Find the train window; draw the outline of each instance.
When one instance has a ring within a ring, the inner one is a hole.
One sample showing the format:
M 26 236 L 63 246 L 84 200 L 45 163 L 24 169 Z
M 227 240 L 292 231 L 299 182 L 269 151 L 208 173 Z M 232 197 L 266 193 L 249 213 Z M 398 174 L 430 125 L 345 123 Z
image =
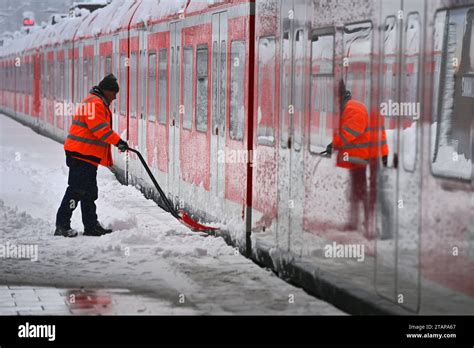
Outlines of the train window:
M 167 113 L 167 106 L 168 84 L 168 54 L 167 49 L 161 49 L 159 52 L 159 98 L 158 103 L 159 101 L 159 107 L 158 122 L 161 124 L 166 124 L 167 118 L 166 111 Z
M 275 96 L 275 83 L 276 61 L 276 44 L 275 37 L 263 37 L 259 39 L 258 56 L 258 119 L 257 138 L 258 144 L 263 145 L 270 146 L 274 145 L 274 128 Z
M 85 83 L 85 88 L 84 92 L 85 97 L 87 97 L 89 89 L 94 85 L 94 78 L 93 74 L 94 70 L 94 56 L 90 56 L 89 59 L 89 63 L 87 67 L 87 76 L 88 80 L 86 85 Z
M 47 53 L 45 53 L 43 62 L 43 66 L 44 80 L 43 78 L 44 83 L 43 87 L 44 95 L 45 98 L 48 97 L 49 93 L 48 85 L 49 75 L 50 74 L 49 69 L 48 61 L 47 57 Z
M 71 61 L 68 57 L 65 62 L 65 98 L 67 102 L 70 102 L 70 84 L 71 78 L 70 80 Z
M 287 148 L 289 139 L 290 115 L 290 108 L 294 107 L 290 105 L 291 97 L 291 49 L 289 32 L 284 32 L 282 36 L 282 62 L 281 67 L 282 71 L 281 84 L 281 113 L 280 138 L 281 148 Z
M 193 46 L 189 46 L 184 48 L 184 104 L 183 127 L 185 129 L 192 129 L 192 123 L 193 107 L 192 103 L 193 93 L 193 82 L 194 78 L 193 73 Z
M 131 52 L 130 57 L 130 117 L 135 118 L 137 114 L 137 56 L 136 52 Z
M 104 56 L 100 56 L 100 79 L 102 79 L 105 75 L 105 58 Z
M 86 86 L 85 87 L 85 97 L 88 95 L 90 90 L 95 83 L 94 82 L 94 57 L 91 57 L 90 59 L 90 63 L 88 66 L 88 82 Z
M 53 78 L 53 68 L 52 63 L 51 65 L 48 58 L 48 54 L 46 54 L 46 70 L 48 74 L 46 77 L 46 98 L 49 98 L 51 95 L 51 88 L 52 84 L 50 83 Z
M 62 60 L 61 59 L 59 68 L 60 70 L 60 83 L 58 99 L 62 102 L 65 97 L 64 91 L 65 87 L 65 81 L 64 60 Z
M 304 32 L 302 29 L 296 32 L 295 37 L 295 43 L 294 76 L 295 79 L 294 84 L 295 91 L 294 92 L 294 98 L 295 106 L 294 104 L 293 124 L 294 130 L 293 130 L 295 149 L 297 151 L 301 149 L 302 141 L 303 122 L 305 109 L 305 68 L 305 52 L 306 42 Z
M 123 54 L 120 57 L 120 68 L 119 66 L 120 74 L 120 92 L 119 90 L 120 96 L 120 114 L 123 116 L 127 115 L 126 114 L 126 105 L 127 87 L 128 89 L 127 83 L 126 70 L 128 63 L 127 64 L 128 60 L 127 55 Z
M 83 61 L 82 68 L 83 66 L 82 92 L 81 98 L 84 99 L 85 97 L 88 86 L 88 72 L 89 62 L 87 58 L 84 58 Z
M 140 101 L 140 111 L 137 111 L 137 113 L 140 113 L 141 117 L 146 120 L 149 114 L 147 111 L 147 80 L 149 72 L 146 70 L 150 68 L 147 62 L 147 53 L 145 49 L 140 49 L 140 60 L 138 66 L 140 70 L 139 75 L 140 87 L 139 91 Z
M 244 96 L 245 86 L 245 65 L 246 45 L 245 41 L 233 41 L 231 45 L 231 82 L 230 105 L 230 138 L 236 140 L 243 140 L 244 136 L 245 104 Z
M 25 65 L 22 61 L 22 64 L 20 66 L 20 92 L 23 93 L 24 93 L 25 79 Z
M 56 84 L 55 83 L 56 75 L 55 77 L 56 70 L 55 72 L 56 66 L 54 59 L 53 61 L 49 61 L 48 64 L 50 66 L 50 70 L 49 72 L 51 76 L 50 77 L 48 83 L 49 91 L 49 95 L 47 96 L 51 99 L 54 99 L 55 90 L 54 88 Z
M 78 75 L 79 67 L 79 62 L 78 58 L 75 58 L 74 63 L 74 101 L 77 102 L 79 98 L 79 73 Z
M 403 65 L 403 79 L 402 100 L 412 106 L 412 110 L 420 110 L 419 105 L 419 86 L 420 60 L 421 30 L 421 23 L 419 13 L 412 13 L 408 15 L 405 30 L 405 42 L 404 57 L 405 61 Z M 403 158 L 403 165 L 406 171 L 414 171 L 416 166 L 418 131 L 418 119 L 420 115 L 411 114 L 413 115 L 407 115 L 402 119 L 401 143 Z
M 121 61 L 120 60 L 120 56 L 119 52 L 115 52 L 113 53 L 112 68 L 112 72 L 115 76 L 119 76 L 120 66 Z
M 34 81 L 34 77 L 33 62 L 33 58 L 32 56 L 29 65 L 29 75 L 31 79 L 31 81 Z M 29 90 L 31 96 L 33 93 L 33 89 L 34 83 L 28 83 Z
M 26 58 L 24 64 L 23 62 L 21 67 L 22 71 L 22 91 L 23 93 L 27 93 L 27 88 L 26 84 L 27 78 L 27 67 L 28 63 L 26 63 Z
M 196 108 L 196 128 L 198 131 L 205 132 L 207 131 L 208 123 L 208 49 L 207 45 L 199 45 L 197 49 L 197 85 Z
M 334 34 L 325 30 L 314 30 L 312 36 L 311 46 L 312 60 L 312 75 L 328 75 L 333 76 L 334 64 Z
M 218 120 L 220 130 L 219 135 L 223 137 L 225 136 L 226 118 L 226 113 L 227 79 L 227 45 L 225 40 L 221 41 L 220 62 L 220 68 L 221 74 L 219 88 L 220 89 L 219 94 L 220 94 L 219 99 L 219 122 Z
M 24 64 L 22 63 L 17 67 L 16 68 L 18 75 L 17 80 L 18 78 L 17 87 L 18 92 L 22 93 L 23 92 L 24 78 L 24 74 L 23 70 Z
M 112 57 L 107 55 L 105 65 L 105 70 L 103 76 L 99 78 L 101 79 L 106 76 L 112 73 Z
M 148 71 L 149 75 L 148 84 L 149 88 L 148 89 L 148 120 L 152 122 L 156 122 L 156 106 L 157 96 L 156 92 L 157 82 L 156 65 L 157 59 L 156 52 L 150 52 L 148 59 Z
M 335 36 L 332 29 L 313 30 L 311 44 L 311 99 L 310 143 L 309 150 L 313 153 L 319 153 L 325 150 L 328 144 L 332 142 L 332 136 L 335 95 L 334 90 L 334 58 Z
M 93 73 L 91 79 L 91 84 L 95 85 L 98 84 L 98 80 L 97 82 L 98 76 L 98 55 L 95 55 L 94 58 Z
M 381 96 L 381 103 L 387 103 L 391 100 L 394 101 L 398 99 L 397 95 L 399 75 L 398 70 L 398 55 L 397 55 L 399 43 L 398 26 L 399 21 L 393 16 L 388 16 L 385 21 L 383 37 L 382 69 L 383 71 L 382 75 Z M 388 154 L 388 160 L 387 167 L 394 167 L 394 155 L 397 151 L 395 149 L 395 131 L 397 127 L 395 117 L 384 116 L 383 124 L 378 126 L 385 127 L 386 131 L 387 143 L 389 149 Z
M 347 59 L 347 65 L 344 71 L 344 75 L 347 89 L 351 91 L 354 99 L 363 102 L 368 109 L 370 105 L 371 77 L 371 65 L 372 25 L 371 21 L 362 23 L 352 24 L 344 26 L 343 42 L 344 44 L 344 59 Z
M 469 52 L 470 60 L 469 58 L 470 64 L 469 72 L 474 72 L 474 28 L 473 30 L 474 24 L 474 15 L 471 15 L 472 18 L 470 18 L 469 23 L 468 25 L 471 31 L 470 37 L 469 48 L 470 48 L 468 52 Z M 474 11 L 473 12 L 470 13 L 473 13 Z
M 212 106 L 212 134 L 216 134 L 216 130 L 218 126 L 219 121 L 218 120 L 219 117 L 218 112 L 218 81 L 219 76 L 218 69 L 219 55 L 218 42 L 214 40 L 212 48 Z
M 448 12 L 438 12 L 435 21 L 434 46 L 433 54 L 435 59 L 435 81 L 433 98 L 437 101 L 434 106 L 431 130 L 431 154 L 432 162 L 431 166 L 433 174 L 448 178 L 464 180 L 471 180 L 472 174 L 472 145 L 471 130 L 474 111 L 474 75 L 471 69 L 472 56 L 474 55 L 474 48 L 472 44 L 474 9 L 462 8 Z M 441 62 L 436 67 L 436 61 Z

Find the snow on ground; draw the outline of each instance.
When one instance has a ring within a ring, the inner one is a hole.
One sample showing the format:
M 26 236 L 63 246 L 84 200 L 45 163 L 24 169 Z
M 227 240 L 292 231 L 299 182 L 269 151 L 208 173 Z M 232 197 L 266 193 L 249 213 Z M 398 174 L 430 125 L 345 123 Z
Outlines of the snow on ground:
M 98 288 L 126 288 L 138 293 L 147 293 L 162 301 L 167 301 L 171 306 L 162 306 L 163 312 L 154 314 L 172 314 L 180 307 L 190 314 L 301 314 L 314 315 L 345 314 L 336 308 L 307 294 L 302 290 L 289 285 L 268 270 L 261 268 L 236 252 L 220 238 L 198 236 L 158 207 L 153 201 L 145 199 L 137 189 L 121 185 L 107 168 L 100 167 L 98 174 L 99 198 L 97 202 L 99 219 L 103 225 L 113 228 L 115 233 L 97 238 L 81 236 L 72 239 L 54 237 L 55 215 L 67 185 L 67 169 L 62 145 L 41 135 L 5 116 L 0 114 L 0 246 L 27 244 L 37 245 L 39 258 L 36 262 L 14 258 L 1 258 L 0 285 L 26 285 Z M 72 227 L 79 231 L 83 230 L 79 207 L 73 215 Z

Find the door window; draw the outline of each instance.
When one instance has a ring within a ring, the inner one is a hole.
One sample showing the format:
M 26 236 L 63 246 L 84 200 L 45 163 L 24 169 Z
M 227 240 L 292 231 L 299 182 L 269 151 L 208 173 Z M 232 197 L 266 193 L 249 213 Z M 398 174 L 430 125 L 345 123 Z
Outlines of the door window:
M 347 66 L 345 70 L 345 74 L 346 88 L 351 91 L 354 99 L 364 103 L 368 109 L 370 105 L 371 65 L 370 67 L 371 57 L 372 33 L 372 23 L 368 22 L 364 22 L 356 24 L 346 25 L 344 29 L 343 39 L 344 43 L 344 58 L 346 59 Z
M 259 39 L 258 54 L 258 116 L 257 139 L 259 145 L 265 145 L 270 146 L 274 145 L 274 140 L 275 96 L 276 50 L 276 46 L 275 37 L 264 37 Z
M 421 25 L 419 13 L 413 13 L 408 15 L 405 31 L 405 51 L 404 49 L 405 60 L 403 68 L 404 84 L 402 91 L 402 104 L 400 109 L 404 114 L 402 118 L 401 143 L 401 149 L 403 156 L 403 165 L 406 171 L 414 171 L 415 169 L 418 148 L 418 131 L 417 127 L 420 116 L 419 87 L 420 57 L 421 33 Z
M 193 46 L 189 46 L 184 48 L 184 104 L 183 127 L 185 129 L 192 129 L 192 123 L 193 107 L 192 103 L 193 91 L 193 83 L 194 79 L 193 72 L 194 72 L 193 65 Z
M 127 91 L 128 85 L 127 87 L 126 69 L 128 60 L 127 56 L 123 54 L 123 55 L 120 56 L 120 114 L 123 116 L 127 115 L 126 114 L 126 103 Z
M 208 49 L 207 45 L 199 45 L 197 49 L 197 84 L 196 88 L 197 92 L 196 101 L 196 127 L 198 131 L 203 132 L 207 132 L 208 120 Z
M 305 46 L 306 42 L 303 29 L 296 31 L 295 38 L 294 76 L 294 99 L 293 122 L 293 131 L 295 147 L 295 150 L 300 150 L 302 143 L 302 132 L 305 107 L 305 70 L 304 58 L 305 52 Z
M 160 124 L 166 124 L 167 118 L 166 114 L 167 112 L 167 107 L 168 85 L 168 54 L 167 49 L 161 49 L 159 52 L 159 103 L 158 105 L 159 109 L 158 120 Z
M 310 134 L 310 151 L 314 153 L 319 153 L 325 150 L 328 144 L 332 142 L 332 130 L 333 128 L 332 121 L 334 113 L 334 73 L 334 34 L 320 31 L 314 31 L 312 36 L 311 45 L 311 111 Z
M 284 32 L 282 38 L 282 67 L 281 98 L 281 111 L 280 140 L 282 149 L 288 147 L 290 120 L 290 112 L 294 110 L 294 106 L 290 105 L 291 101 L 291 72 L 291 48 L 290 37 L 289 32 Z
M 243 140 L 244 134 L 245 106 L 245 100 L 244 96 L 245 86 L 245 62 L 246 46 L 245 41 L 233 41 L 231 47 L 231 75 L 230 116 L 230 138 L 234 140 Z
M 151 123 L 156 121 L 156 105 L 157 97 L 156 92 L 157 88 L 157 82 L 156 65 L 157 59 L 156 52 L 150 52 L 148 62 L 148 69 L 149 74 L 148 85 L 149 86 L 148 91 L 148 119 Z
M 136 52 L 131 52 L 130 57 L 130 116 L 134 119 L 137 115 L 137 56 Z

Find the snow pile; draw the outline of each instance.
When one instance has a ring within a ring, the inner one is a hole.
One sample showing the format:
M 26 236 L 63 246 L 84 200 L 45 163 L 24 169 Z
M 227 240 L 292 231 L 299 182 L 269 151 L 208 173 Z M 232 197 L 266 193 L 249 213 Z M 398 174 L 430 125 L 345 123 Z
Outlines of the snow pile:
M 169 308 L 178 307 L 194 309 L 196 314 L 343 314 L 335 308 L 308 295 L 303 291 L 293 287 L 246 259 L 225 243 L 222 238 L 202 237 L 181 224 L 133 187 L 121 185 L 109 170 L 101 167 L 98 172 L 99 197 L 97 203 L 99 219 L 104 226 L 111 226 L 115 232 L 101 237 L 85 237 L 81 235 L 73 239 L 53 236 L 56 212 L 67 185 L 68 169 L 65 165 L 63 146 L 42 136 L 4 116 L 0 116 L 0 245 L 34 244 L 38 246 L 38 258 L 37 262 L 6 258 L 1 260 L 0 284 L 28 284 L 65 287 L 127 288 L 150 292 L 169 303 Z M 82 232 L 81 216 L 79 207 L 73 216 L 72 227 Z M 288 304 L 288 294 L 294 294 L 296 300 L 294 304 Z M 181 295 L 187 300 L 182 305 L 179 301 Z

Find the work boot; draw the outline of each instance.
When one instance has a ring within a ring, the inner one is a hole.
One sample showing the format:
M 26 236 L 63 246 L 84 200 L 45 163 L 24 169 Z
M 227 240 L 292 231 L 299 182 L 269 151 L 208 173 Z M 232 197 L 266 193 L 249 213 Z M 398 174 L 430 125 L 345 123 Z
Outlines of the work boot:
M 70 238 L 75 237 L 78 235 L 78 232 L 69 227 L 65 227 L 57 226 L 55 231 L 54 236 L 61 236 Z
M 111 233 L 112 231 L 112 229 L 106 229 L 102 227 L 100 223 L 97 223 L 94 227 L 90 228 L 85 228 L 84 232 L 84 236 L 100 236 Z

